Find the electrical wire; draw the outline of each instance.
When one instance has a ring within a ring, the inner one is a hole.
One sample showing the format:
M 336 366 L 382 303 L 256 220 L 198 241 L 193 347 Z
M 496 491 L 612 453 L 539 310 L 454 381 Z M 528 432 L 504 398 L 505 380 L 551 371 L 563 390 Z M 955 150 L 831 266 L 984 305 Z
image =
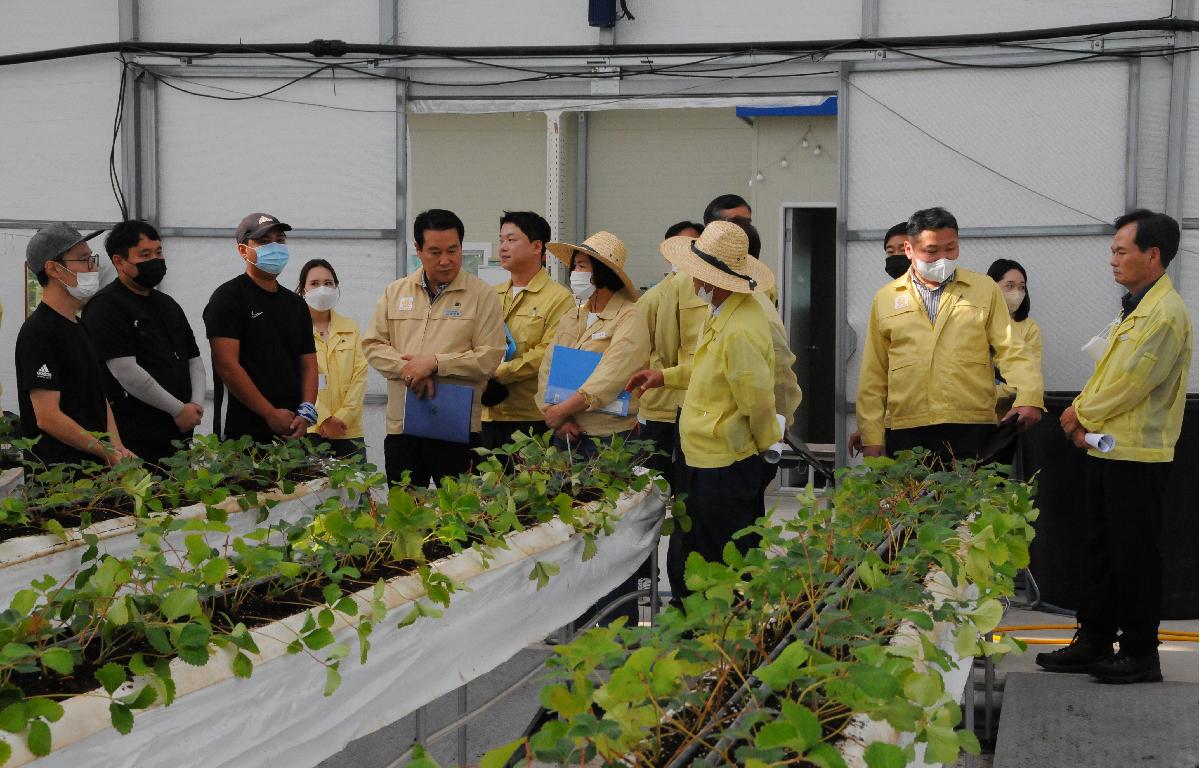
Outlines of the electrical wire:
M 129 219 L 127 201 L 120 183 L 120 177 L 116 165 L 116 152 L 118 139 L 122 125 L 127 88 L 129 65 L 122 55 L 121 59 L 122 65 L 116 106 L 114 111 L 113 128 L 108 165 L 110 184 L 123 220 Z

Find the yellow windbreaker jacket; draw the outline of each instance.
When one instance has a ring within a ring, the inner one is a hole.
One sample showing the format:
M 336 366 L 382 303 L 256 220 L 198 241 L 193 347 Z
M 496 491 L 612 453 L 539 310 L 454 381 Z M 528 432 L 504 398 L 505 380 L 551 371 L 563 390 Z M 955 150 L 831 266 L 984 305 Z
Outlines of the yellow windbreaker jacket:
M 703 327 L 684 401 L 680 422 L 680 439 L 687 466 L 697 468 L 719 468 L 762 452 L 781 438 L 776 415 L 773 386 L 774 353 L 769 325 L 762 306 L 748 294 L 732 294 L 722 305 L 718 314 L 708 319 Z
M 362 423 L 364 396 L 368 370 L 368 363 L 362 350 L 360 330 L 355 320 L 331 311 L 329 335 L 326 340 L 314 331 L 314 338 L 319 375 L 319 384 L 317 398 L 318 425 L 332 415 L 346 424 L 347 431 L 343 439 L 359 439 L 364 436 Z M 308 430 L 310 434 L 316 434 L 319 428 L 315 425 Z
M 689 365 L 697 346 L 702 325 L 709 314 L 709 305 L 694 294 L 691 277 L 683 273 L 672 273 L 641 296 L 637 304 L 645 316 L 652 343 L 649 368 L 666 371 L 680 365 Z M 639 405 L 639 416 L 648 421 L 675 422 L 678 408 L 682 407 L 684 390 L 662 387 L 646 391 Z
M 1192 350 L 1191 320 L 1181 297 L 1175 290 L 1169 276 L 1163 274 L 1132 312 L 1119 323 L 1111 333 L 1107 347 L 1093 374 L 1073 403 L 1080 423 L 1087 431 L 1111 434 L 1117 446 L 1107 454 L 1092 449 L 1088 454 L 1104 459 L 1149 462 L 1170 462 L 1181 430 Z
M 1028 317 L 1021 321 L 1013 321 L 1013 326 L 1017 336 L 1022 339 L 1039 370 L 1041 370 L 1043 355 L 1043 339 L 1040 327 L 1033 318 Z M 996 409 L 997 417 L 1001 418 L 1011 410 L 1016 394 L 1016 389 L 1005 382 L 997 384 L 997 400 Z
M 549 273 L 544 269 L 537 272 L 525 288 L 514 297 L 511 280 L 495 289 L 502 308 L 502 316 L 517 345 L 516 354 L 512 359 L 501 363 L 493 377 L 508 388 L 508 397 L 498 405 L 483 409 L 482 421 L 537 421 L 543 417 L 536 401 L 538 382 L 538 373 L 544 356 L 556 333 L 560 319 L 567 310 L 573 306 L 573 296 L 569 290 L 551 279 Z
M 501 307 L 493 287 L 463 269 L 432 304 L 424 285 L 423 269 L 389 284 L 378 302 L 371 327 L 363 337 L 363 348 L 368 362 L 388 380 L 387 429 L 389 434 L 403 434 L 404 399 L 408 391 L 398 374 L 406 363 L 401 355 L 434 355 L 438 359 L 434 381 L 471 385 L 475 391 L 472 420 L 472 432 L 480 431 L 482 389 L 502 360 L 506 345 L 501 316 Z
M 953 279 L 943 289 L 936 321 L 931 323 L 909 273 L 888 283 L 875 294 L 871 308 L 857 394 L 857 421 L 863 445 L 884 445 L 884 428 L 901 429 L 943 423 L 996 423 L 996 390 L 992 359 L 1008 383 L 1017 390 L 1014 406 L 1043 407 L 1043 382 L 1041 371 L 1021 337 L 1015 331 L 999 286 L 988 276 L 959 267 Z
M 631 399 L 628 416 L 620 417 L 597 411 L 617 398 L 632 375 L 647 366 L 650 354 L 650 339 L 645 320 L 636 304 L 618 292 L 612 296 L 605 308 L 590 326 L 586 326 L 588 315 L 587 305 L 573 307 L 562 316 L 553 342 L 554 346 L 561 346 L 602 353 L 600 363 L 580 388 L 587 402 L 588 410 L 575 414 L 574 419 L 587 434 L 601 437 L 628 430 L 635 426 L 638 403 L 636 393 Z M 553 360 L 553 347 L 544 356 L 539 373 L 537 397 L 538 407 L 544 410 L 546 385 Z

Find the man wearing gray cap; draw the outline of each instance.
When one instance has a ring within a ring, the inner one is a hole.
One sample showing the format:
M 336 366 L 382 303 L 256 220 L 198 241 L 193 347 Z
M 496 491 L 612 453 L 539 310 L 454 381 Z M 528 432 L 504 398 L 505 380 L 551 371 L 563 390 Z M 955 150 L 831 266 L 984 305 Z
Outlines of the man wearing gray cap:
M 33 457 L 47 465 L 101 462 L 112 465 L 131 454 L 123 445 L 105 395 L 100 363 L 86 333 L 75 317 L 99 287 L 98 259 L 82 234 L 66 223 L 56 223 L 36 232 L 26 248 L 26 264 L 43 288 L 43 300 L 23 324 L 17 338 L 15 356 L 21 428 L 24 438 L 38 439 L 32 450 Z M 112 444 L 107 444 L 93 434 L 107 432 Z
M 316 421 L 318 371 L 310 312 L 304 300 L 276 281 L 289 260 L 285 234 L 292 228 L 268 213 L 251 213 L 242 220 L 235 233 L 237 252 L 246 265 L 244 273 L 216 288 L 202 315 L 210 342 L 215 381 L 214 433 L 233 438 L 249 435 L 258 443 L 269 443 L 277 437 L 301 438 Z M 225 388 L 231 395 L 226 415 L 222 424 L 220 402 Z

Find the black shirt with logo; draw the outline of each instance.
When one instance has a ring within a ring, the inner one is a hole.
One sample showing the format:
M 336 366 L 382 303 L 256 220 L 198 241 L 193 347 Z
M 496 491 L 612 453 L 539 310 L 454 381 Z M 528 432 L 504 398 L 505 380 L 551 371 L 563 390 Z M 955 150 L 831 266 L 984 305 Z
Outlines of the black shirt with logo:
M 181 307 L 172 297 L 153 289 L 147 296 L 139 295 L 117 280 L 100 290 L 85 306 L 81 319 L 101 361 L 130 357 L 172 396 L 184 403 L 191 401 L 190 359 L 200 355 L 193 332 Z M 189 437 L 174 423 L 174 416 L 146 403 L 124 389 L 105 367 L 103 373 L 107 392 L 119 433 L 128 446 L 143 443 L 167 443 Z
M 67 318 L 42 302 L 24 323 L 17 336 L 15 357 L 21 429 L 24 438 L 40 438 L 32 450 L 34 457 L 46 464 L 96 462 L 96 457 L 68 445 L 39 430 L 29 391 L 39 389 L 59 392 L 59 409 L 88 432 L 106 432 L 108 428 L 106 402 L 100 362 L 82 324 Z
M 315 353 L 311 315 L 305 300 L 281 285 L 276 292 L 264 291 L 245 273 L 217 287 L 203 313 L 208 338 L 228 338 L 240 341 L 239 362 L 262 395 L 275 407 L 294 411 L 303 400 L 300 359 L 302 355 Z M 224 420 L 223 435 L 233 438 L 249 434 L 258 442 L 268 442 L 275 436 L 264 420 L 231 395 Z

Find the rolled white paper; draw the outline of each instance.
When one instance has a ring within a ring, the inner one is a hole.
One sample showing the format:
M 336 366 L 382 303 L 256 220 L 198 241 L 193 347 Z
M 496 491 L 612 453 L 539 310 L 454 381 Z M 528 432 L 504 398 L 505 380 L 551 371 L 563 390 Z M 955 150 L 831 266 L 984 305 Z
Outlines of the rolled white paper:
M 1103 453 L 1107 453 L 1111 451 L 1116 447 L 1116 443 L 1115 439 L 1112 435 L 1099 433 L 1085 433 L 1085 441 L 1088 446 Z
M 782 454 L 786 448 L 786 444 L 782 440 L 773 444 L 762 454 L 762 458 L 769 464 L 777 464 L 781 460 Z M 777 414 L 777 419 L 781 432 L 781 438 L 786 432 L 786 419 L 782 414 Z

